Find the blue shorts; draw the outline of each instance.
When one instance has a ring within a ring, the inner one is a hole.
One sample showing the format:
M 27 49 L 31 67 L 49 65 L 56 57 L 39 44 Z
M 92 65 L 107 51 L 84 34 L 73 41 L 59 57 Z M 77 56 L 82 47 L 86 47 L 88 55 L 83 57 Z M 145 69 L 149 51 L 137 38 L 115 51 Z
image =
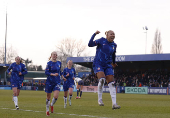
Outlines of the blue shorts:
M 82 81 L 81 79 L 78 83 L 78 85 L 84 85 L 83 79 Z
M 17 89 L 21 89 L 22 85 L 22 83 L 21 85 L 18 81 L 17 83 L 11 83 L 11 86 L 12 88 L 17 87 Z
M 98 64 L 94 64 L 93 67 L 94 72 L 95 74 L 102 71 L 103 73 L 104 71 L 105 76 L 110 75 L 114 75 L 114 71 L 112 65 L 109 65 L 104 67 Z
M 69 88 L 74 88 L 74 83 L 64 82 L 63 87 L 64 91 L 68 91 Z
M 57 90 L 60 91 L 60 84 L 47 84 L 46 82 L 45 92 L 48 93 L 53 93 L 51 92 Z

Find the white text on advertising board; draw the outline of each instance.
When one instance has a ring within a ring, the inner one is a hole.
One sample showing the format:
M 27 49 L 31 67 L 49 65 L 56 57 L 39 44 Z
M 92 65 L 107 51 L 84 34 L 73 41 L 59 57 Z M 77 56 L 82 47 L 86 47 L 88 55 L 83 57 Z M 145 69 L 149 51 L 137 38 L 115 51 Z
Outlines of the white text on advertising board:
M 94 57 L 85 57 L 83 58 L 84 62 L 93 62 L 94 61 Z M 125 56 L 117 56 L 116 59 L 116 61 L 120 62 L 121 61 L 125 61 Z
M 131 92 L 136 93 L 146 92 L 144 88 L 127 88 L 127 92 Z
M 167 93 L 166 90 L 167 89 L 150 89 L 150 93 Z
M 94 58 L 95 57 L 85 57 L 82 59 L 86 62 L 93 62 Z
M 116 61 L 125 61 L 125 56 L 117 56 L 116 59 Z

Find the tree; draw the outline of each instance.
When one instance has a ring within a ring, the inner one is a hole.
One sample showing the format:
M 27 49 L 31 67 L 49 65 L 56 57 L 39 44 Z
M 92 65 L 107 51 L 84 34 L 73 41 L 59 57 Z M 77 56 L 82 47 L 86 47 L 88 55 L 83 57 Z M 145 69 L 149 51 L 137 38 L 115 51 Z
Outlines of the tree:
M 28 71 L 43 71 L 42 66 L 40 65 L 33 65 L 32 60 L 31 60 L 27 58 L 26 60 L 22 59 L 25 63 L 26 67 Z
M 32 62 L 29 66 L 28 64 L 27 70 L 30 71 L 43 71 L 42 66 L 40 65 L 33 65 Z
M 9 64 L 13 63 L 15 61 L 15 57 L 17 57 L 17 52 L 13 49 L 12 45 L 11 47 L 7 48 L 6 55 L 6 63 Z M 0 51 L 0 63 L 5 63 L 5 48 L 4 45 Z
M 87 45 L 84 44 L 82 40 L 78 40 L 67 38 L 62 40 L 57 44 L 56 49 L 57 47 L 57 52 L 58 58 L 62 63 L 62 69 L 66 67 L 66 65 L 67 57 L 71 57 L 75 56 L 80 57 L 85 50 L 87 46 Z
M 37 71 L 43 71 L 42 66 L 40 65 L 38 66 L 37 67 Z
M 29 71 L 37 71 L 37 69 L 35 65 L 31 64 L 27 67 L 28 72 Z
M 43 71 L 42 66 L 40 64 L 39 66 L 37 65 L 30 64 L 27 69 L 29 71 Z
M 154 41 L 152 45 L 152 51 L 150 51 L 154 54 L 158 54 L 163 53 L 162 49 L 161 38 L 161 34 L 159 30 L 157 29 L 155 33 Z
M 25 61 L 26 68 L 28 68 L 28 64 L 33 62 L 31 61 L 33 60 L 29 60 L 28 57 L 26 60 L 22 59 Z

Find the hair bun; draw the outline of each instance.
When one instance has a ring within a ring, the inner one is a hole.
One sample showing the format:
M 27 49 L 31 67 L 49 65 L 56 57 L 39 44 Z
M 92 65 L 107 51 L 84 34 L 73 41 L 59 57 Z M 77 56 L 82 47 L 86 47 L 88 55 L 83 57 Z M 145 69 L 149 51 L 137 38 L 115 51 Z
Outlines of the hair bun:
M 106 31 L 105 34 L 107 36 L 108 31 Z

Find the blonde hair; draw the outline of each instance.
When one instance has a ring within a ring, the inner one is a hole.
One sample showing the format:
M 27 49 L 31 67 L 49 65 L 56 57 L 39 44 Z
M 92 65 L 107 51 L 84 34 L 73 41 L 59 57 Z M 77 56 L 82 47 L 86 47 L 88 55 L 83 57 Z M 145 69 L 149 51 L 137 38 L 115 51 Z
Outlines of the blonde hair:
M 56 50 L 55 52 L 54 50 L 51 54 L 50 58 L 49 56 L 49 62 L 51 59 L 51 57 L 53 53 L 56 53 L 57 54 Z
M 23 63 L 23 61 L 21 57 L 17 56 L 16 58 L 15 56 L 15 61 L 17 57 L 18 58 L 20 59 L 20 63 Z
M 73 66 L 73 61 L 72 60 L 68 60 L 67 65 L 69 61 L 71 61 Z M 68 67 L 68 66 L 69 65 L 65 66 Z

